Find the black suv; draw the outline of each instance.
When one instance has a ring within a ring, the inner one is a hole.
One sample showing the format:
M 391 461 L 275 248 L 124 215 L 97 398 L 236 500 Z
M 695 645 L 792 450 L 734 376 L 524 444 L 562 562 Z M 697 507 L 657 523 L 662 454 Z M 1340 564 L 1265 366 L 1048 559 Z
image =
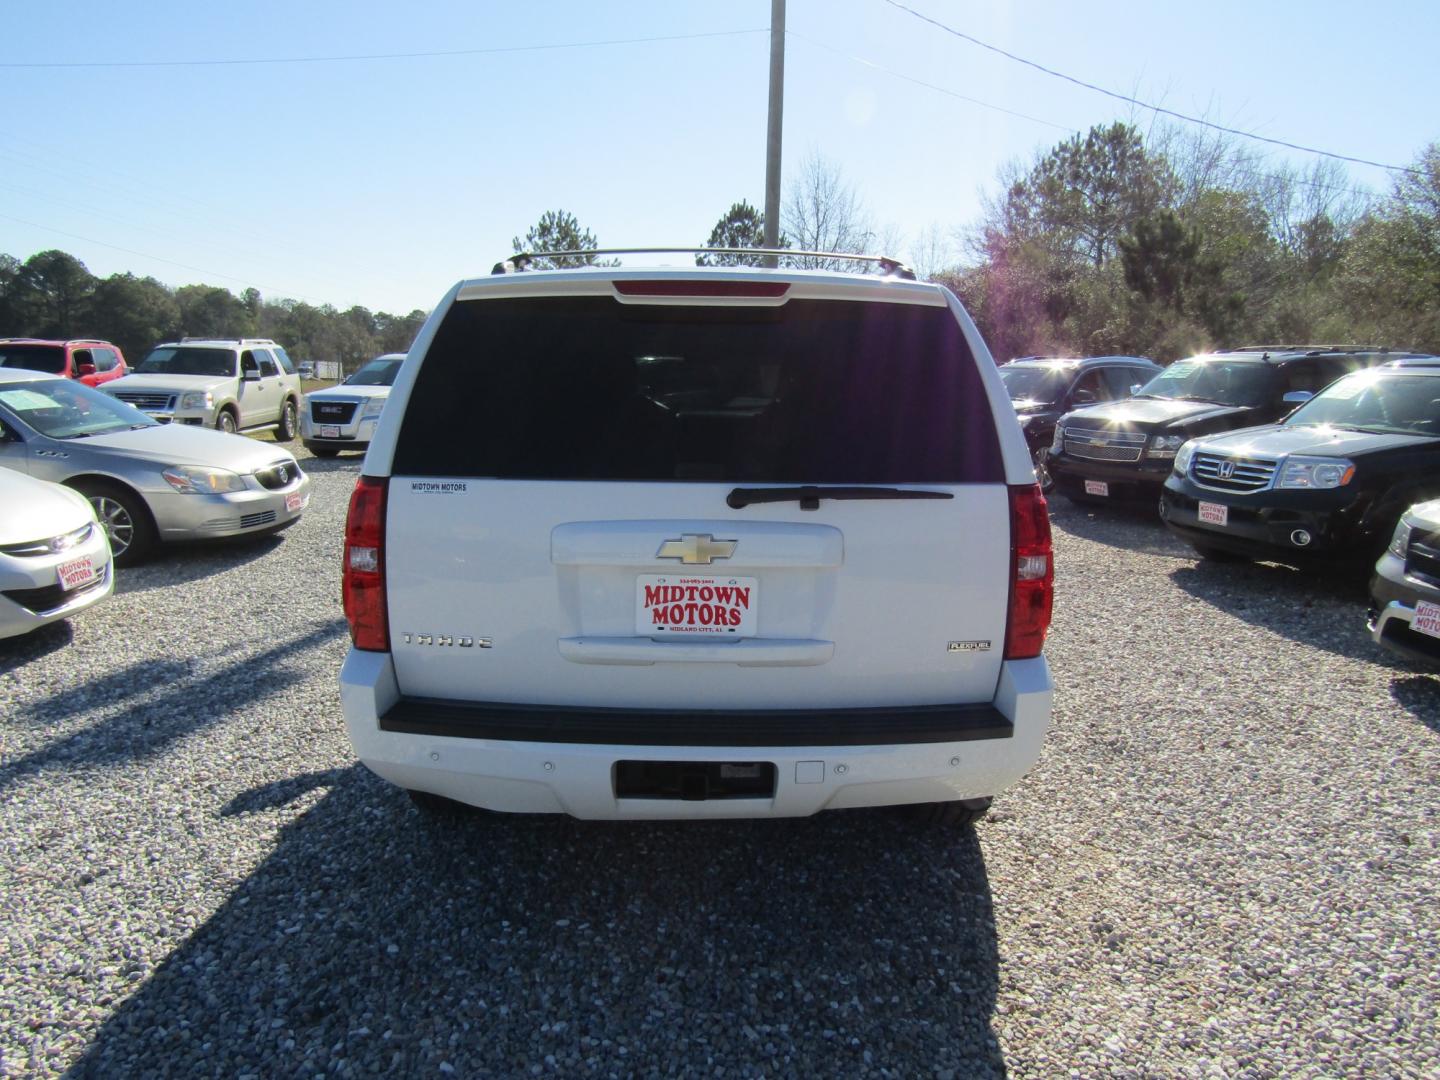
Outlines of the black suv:
M 1154 499 L 1170 471 L 1178 449 L 1189 439 L 1276 421 L 1337 379 L 1353 371 L 1410 354 L 1369 347 L 1307 346 L 1251 346 L 1190 357 L 1171 364 L 1128 400 L 1083 408 L 1060 418 L 1046 463 L 1059 491 L 1073 500 Z
M 1127 356 L 1102 356 L 1088 358 L 1030 357 L 1013 360 L 998 369 L 1026 438 L 1042 488 L 1048 492 L 1052 485 L 1047 471 L 1046 460 L 1057 420 L 1065 413 L 1077 407 L 1126 398 L 1163 370 L 1147 358 Z
M 1281 423 L 1188 442 L 1177 455 L 1172 476 L 1165 483 L 1160 510 L 1168 526 L 1205 556 L 1225 555 L 1274 560 L 1300 566 L 1321 562 L 1375 562 L 1407 506 L 1440 496 L 1440 365 L 1394 364 L 1353 373 L 1330 386 Z

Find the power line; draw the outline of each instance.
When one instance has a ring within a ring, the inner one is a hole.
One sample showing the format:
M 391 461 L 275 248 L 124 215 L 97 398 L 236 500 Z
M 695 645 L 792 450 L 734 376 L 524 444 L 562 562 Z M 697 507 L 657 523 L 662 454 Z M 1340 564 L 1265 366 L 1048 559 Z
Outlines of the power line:
M 787 30 L 786 36 L 794 38 L 814 47 L 827 51 L 856 63 L 896 78 L 975 105 L 1021 119 L 1075 134 L 1077 129 L 1066 125 L 1052 122 L 962 94 L 957 92 L 884 67 L 874 62 L 830 46 L 792 30 Z
M 882 0 L 889 5 L 950 34 L 1018 63 L 1081 87 L 1136 106 L 1186 122 L 1206 127 L 1225 133 L 1290 149 L 1351 163 L 1419 176 L 1423 174 L 1421 170 L 1406 166 L 1392 165 L 1306 146 L 1229 127 L 1142 101 L 1071 76 L 1014 54 L 940 22 L 896 0 Z
M 688 34 L 601 40 L 538 45 L 498 47 L 436 51 L 288 57 L 142 61 L 28 62 L 0 62 L 0 69 L 160 68 L 186 66 L 219 66 L 326 63 L 427 58 L 436 58 L 607 47 L 622 45 L 670 42 L 769 33 L 768 28 L 761 28 Z

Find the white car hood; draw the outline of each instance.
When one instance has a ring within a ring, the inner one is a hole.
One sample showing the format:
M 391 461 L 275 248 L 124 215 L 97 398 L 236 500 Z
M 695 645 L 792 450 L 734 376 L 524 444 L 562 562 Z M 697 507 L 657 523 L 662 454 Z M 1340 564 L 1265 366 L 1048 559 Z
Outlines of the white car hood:
M 235 377 L 200 375 L 166 374 L 132 374 L 103 384 L 102 389 L 109 392 L 126 391 L 157 393 L 163 392 L 176 393 L 212 390 L 235 383 Z
M 0 467 L 0 505 L 6 508 L 0 516 L 0 547 L 51 538 L 74 530 L 94 519 L 93 512 L 83 496 L 58 484 L 34 478 L 6 467 Z
M 243 474 L 252 472 L 281 460 L 294 461 L 293 455 L 282 447 L 257 442 L 247 437 L 190 425 L 164 424 L 88 437 L 75 441 L 77 446 L 89 450 L 113 451 L 134 458 L 148 459 L 163 465 L 191 464 L 219 467 Z

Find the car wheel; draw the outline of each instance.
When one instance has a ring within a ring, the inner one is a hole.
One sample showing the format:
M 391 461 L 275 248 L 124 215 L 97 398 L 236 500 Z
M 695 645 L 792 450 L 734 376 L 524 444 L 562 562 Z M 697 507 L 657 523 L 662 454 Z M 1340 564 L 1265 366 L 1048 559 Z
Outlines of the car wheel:
M 118 485 L 98 482 L 80 482 L 73 486 L 89 500 L 109 538 L 113 559 L 117 566 L 133 565 L 143 559 L 155 543 L 156 533 L 148 509 L 136 494 Z
M 473 814 L 474 809 L 468 805 L 433 793 L 415 790 L 406 790 L 410 800 L 422 817 L 437 823 L 450 823 L 457 822 Z
M 235 413 L 229 408 L 221 410 L 217 416 L 216 425 L 217 430 L 228 433 L 237 433 L 238 429 L 238 422 Z
M 295 438 L 297 423 L 297 411 L 295 402 L 291 399 L 287 399 L 282 408 L 279 423 L 274 433 L 275 442 L 288 442 Z
M 1192 546 L 1200 558 L 1206 560 L 1218 563 L 1233 563 L 1248 562 L 1249 560 L 1240 555 L 1205 544 L 1192 542 Z
M 1043 493 L 1048 495 L 1054 488 L 1054 481 L 1050 474 L 1047 463 L 1048 455 L 1048 449 L 1043 447 L 1034 451 L 1033 460 L 1036 479 Z
M 985 816 L 993 801 L 993 796 L 971 799 L 906 805 L 898 808 L 903 818 L 910 823 L 927 827 L 964 828 L 973 825 Z

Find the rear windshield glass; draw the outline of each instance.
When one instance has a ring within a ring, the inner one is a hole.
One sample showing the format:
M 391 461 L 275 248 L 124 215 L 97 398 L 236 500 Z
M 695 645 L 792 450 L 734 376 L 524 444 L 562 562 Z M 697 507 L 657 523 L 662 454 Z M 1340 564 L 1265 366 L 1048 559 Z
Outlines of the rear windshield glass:
M 232 350 L 213 348 L 159 347 L 153 350 L 135 371 L 144 374 L 180 374 L 231 377 L 235 376 L 235 355 Z
M 978 371 L 959 327 L 948 309 L 895 304 L 794 300 L 774 309 L 624 305 L 605 297 L 463 301 L 453 305 L 425 356 L 399 432 L 393 471 L 397 474 L 564 480 L 820 483 L 938 483 L 1001 482 L 1003 475 L 994 425 Z
M 62 373 L 65 369 L 65 349 L 60 346 L 34 345 L 0 345 L 0 367 L 18 368 L 53 374 Z

